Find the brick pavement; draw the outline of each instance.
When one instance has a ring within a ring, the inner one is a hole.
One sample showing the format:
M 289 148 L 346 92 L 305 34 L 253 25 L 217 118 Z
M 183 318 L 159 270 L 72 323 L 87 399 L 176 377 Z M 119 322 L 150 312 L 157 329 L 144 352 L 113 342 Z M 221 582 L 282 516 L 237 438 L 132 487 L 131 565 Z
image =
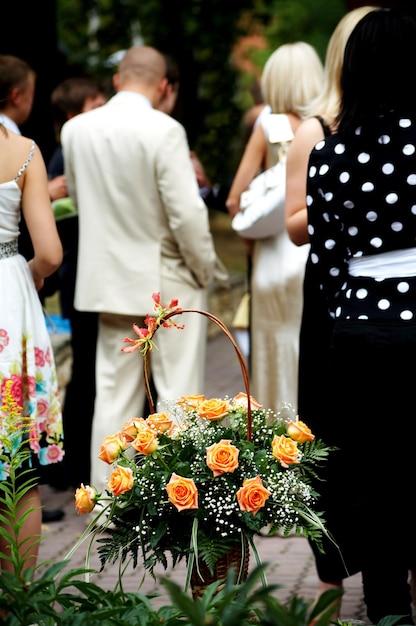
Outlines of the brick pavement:
M 317 587 L 317 581 L 312 553 L 306 539 L 293 536 L 285 538 L 279 536 L 274 538 L 262 537 L 257 538 L 256 545 L 263 562 L 268 564 L 266 572 L 268 582 L 280 585 L 280 589 L 276 591 L 276 597 L 282 602 L 286 602 L 295 594 L 307 600 L 313 600 Z M 40 546 L 39 563 L 48 560 L 64 560 L 86 528 L 86 516 L 77 516 L 74 507 L 74 491 L 56 492 L 46 485 L 42 485 L 42 502 L 46 509 L 63 508 L 65 512 L 64 520 L 43 526 L 42 540 Z M 231 396 L 245 390 L 240 366 L 234 348 L 223 333 L 211 337 L 208 343 L 206 388 L 202 391 L 208 397 L 218 397 Z M 123 576 L 123 586 L 128 591 L 139 591 L 145 594 L 160 594 L 152 602 L 156 608 L 169 602 L 162 585 L 144 574 L 144 569 L 139 566 L 134 570 L 129 568 Z M 367 620 L 361 586 L 361 576 L 357 574 L 346 581 L 341 615 L 343 619 Z M 118 565 L 104 567 L 104 571 L 93 574 L 91 579 L 105 589 L 113 589 L 117 583 Z M 68 337 L 55 337 L 55 351 L 61 354 L 57 359 L 63 386 L 67 376 L 63 369 L 70 367 L 66 346 Z M 164 571 L 162 567 L 156 570 L 157 576 L 162 575 L 171 577 L 182 586 L 185 580 L 185 564 L 180 564 L 173 570 Z M 84 567 L 88 541 L 85 541 L 72 556 L 69 564 L 69 568 Z M 94 551 L 91 557 L 90 566 L 98 570 L 99 566 L 98 556 Z M 250 567 L 255 565 L 253 554 L 250 559 Z

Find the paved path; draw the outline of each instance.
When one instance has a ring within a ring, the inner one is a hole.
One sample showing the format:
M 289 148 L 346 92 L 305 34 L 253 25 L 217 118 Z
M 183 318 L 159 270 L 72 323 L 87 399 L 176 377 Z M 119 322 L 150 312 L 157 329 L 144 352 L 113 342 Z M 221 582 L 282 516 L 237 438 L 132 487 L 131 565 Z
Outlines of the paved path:
M 309 601 L 314 598 L 318 586 L 312 554 L 307 539 L 291 536 L 287 538 L 277 537 L 273 538 L 261 537 L 256 539 L 256 545 L 263 561 L 269 564 L 266 572 L 268 582 L 282 586 L 275 594 L 281 602 L 286 602 L 295 594 Z M 44 525 L 40 551 L 39 562 L 46 560 L 63 560 L 86 528 L 86 516 L 77 516 L 74 507 L 74 491 L 56 492 L 46 485 L 42 485 L 42 501 L 46 509 L 61 508 L 65 509 L 65 516 L 62 521 Z M 206 389 L 203 391 L 207 397 L 217 397 L 232 396 L 241 391 L 245 391 L 241 370 L 234 348 L 223 333 L 208 340 Z M 129 591 L 139 591 L 145 594 L 157 592 L 161 595 L 152 601 L 155 607 L 168 603 L 163 587 L 148 575 L 144 577 L 144 569 L 140 566 L 134 570 L 128 570 L 123 577 L 124 588 Z M 366 620 L 366 615 L 361 586 L 361 576 L 357 574 L 346 581 L 346 590 L 343 601 L 341 615 L 343 619 L 357 619 Z M 104 589 L 114 589 L 118 574 L 117 565 L 105 567 L 104 571 L 94 574 L 91 578 Z M 172 570 L 157 569 L 157 574 L 167 575 L 182 585 L 185 580 L 185 565 L 181 564 Z M 73 555 L 70 562 L 70 568 L 84 567 L 87 544 L 87 540 Z M 93 553 L 90 564 L 95 569 L 100 569 L 97 555 Z M 250 567 L 254 566 L 255 560 L 253 555 L 250 560 Z M 64 345 L 65 336 L 58 340 Z M 60 367 L 64 367 L 63 360 Z

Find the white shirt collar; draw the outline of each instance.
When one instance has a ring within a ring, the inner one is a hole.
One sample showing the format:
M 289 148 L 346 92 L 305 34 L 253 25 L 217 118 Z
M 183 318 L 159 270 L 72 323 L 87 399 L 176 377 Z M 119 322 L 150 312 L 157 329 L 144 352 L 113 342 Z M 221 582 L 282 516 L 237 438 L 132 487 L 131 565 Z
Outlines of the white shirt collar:
M 4 114 L 0 113 L 0 122 L 6 129 L 10 130 L 15 133 L 21 135 L 21 132 L 19 128 L 15 122 L 10 118 Z
M 149 108 L 153 108 L 151 103 L 149 99 L 145 96 L 141 94 L 135 92 L 127 91 L 119 91 L 113 96 L 112 100 L 123 101 L 131 100 L 131 103 L 134 99 L 139 104 L 143 106 L 147 106 Z

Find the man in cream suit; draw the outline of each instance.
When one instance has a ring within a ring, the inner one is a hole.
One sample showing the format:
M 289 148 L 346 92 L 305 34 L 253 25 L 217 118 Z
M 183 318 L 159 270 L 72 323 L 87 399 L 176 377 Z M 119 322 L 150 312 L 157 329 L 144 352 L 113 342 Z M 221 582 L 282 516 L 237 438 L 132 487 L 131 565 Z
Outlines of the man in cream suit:
M 75 117 L 64 124 L 61 135 L 68 189 L 79 214 L 79 245 L 75 301 L 75 308 L 99 313 L 99 326 L 96 368 L 97 392 L 94 412 L 91 455 L 92 467 L 91 484 L 102 491 L 110 472 L 108 466 L 97 458 L 103 438 L 119 430 L 124 422 L 133 416 L 141 416 L 145 402 L 142 355 L 121 353 L 125 336 L 138 339 L 131 327 L 134 322 L 144 327 L 144 315 L 153 313 L 152 293 L 161 292 L 161 303 L 168 304 L 172 298 L 178 298 L 180 308 L 206 309 L 207 289 L 213 278 L 216 254 L 209 226 L 207 207 L 200 197 L 184 129 L 176 120 L 156 109 L 163 98 L 167 82 L 165 58 L 156 49 L 138 45 L 127 51 L 113 80 L 116 93 L 104 106 Z M 203 393 L 206 335 L 206 317 L 196 314 L 186 314 L 175 320 L 186 329 L 160 329 L 154 339 L 158 349 L 153 351 L 150 359 L 153 380 L 160 401 L 174 399 L 186 394 Z

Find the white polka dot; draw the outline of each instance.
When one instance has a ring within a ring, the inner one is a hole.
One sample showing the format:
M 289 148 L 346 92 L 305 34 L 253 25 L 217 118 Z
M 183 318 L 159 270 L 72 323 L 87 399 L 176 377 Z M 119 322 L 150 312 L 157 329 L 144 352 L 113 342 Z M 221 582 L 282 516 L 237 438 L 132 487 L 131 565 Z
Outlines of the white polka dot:
M 378 218 L 378 216 L 376 212 L 374 211 L 369 211 L 366 215 L 366 219 L 371 222 L 373 222 L 377 220 Z
M 308 195 L 306 197 L 306 204 L 307 206 L 311 206 L 313 202 L 312 196 Z
M 387 163 L 382 166 L 382 172 L 387 175 L 388 175 L 394 172 L 394 168 L 393 164 L 389 163 Z
M 335 312 L 335 316 L 338 317 L 341 315 L 342 311 L 341 307 L 337 307 L 336 311 Z
M 309 235 L 313 235 L 314 233 L 314 227 L 310 224 L 309 223 L 307 228 Z
M 316 175 L 317 171 L 317 170 L 316 166 L 311 166 L 309 169 L 309 177 L 314 177 Z
M 416 215 L 416 205 L 413 205 L 411 208 L 411 213 L 415 215 Z
M 408 290 L 409 292 L 410 287 L 409 283 L 405 281 L 401 281 L 397 286 L 397 289 L 399 293 L 406 293 Z
M 341 183 L 345 183 L 349 181 L 350 177 L 350 174 L 348 172 L 344 172 L 340 175 L 339 179 Z
M 328 213 L 329 212 L 324 212 L 322 216 L 326 223 L 329 223 L 330 221 L 330 217 Z
M 321 150 L 325 145 L 325 140 L 323 140 L 319 141 L 315 146 L 316 151 L 317 150 Z
M 386 196 L 386 202 L 389 204 L 393 204 L 397 202 L 398 201 L 398 197 L 397 193 L 392 192 Z
M 367 192 L 373 191 L 374 189 L 374 184 L 368 181 L 362 185 L 362 191 Z
M 403 228 L 403 224 L 399 222 L 393 222 L 391 225 L 391 229 L 395 232 L 400 232 Z
M 356 297 L 361 300 L 366 298 L 368 294 L 368 292 L 365 288 L 361 288 L 357 290 Z
M 349 288 L 346 292 L 346 298 L 350 299 L 351 297 L 352 290 L 350 289 Z
M 403 154 L 407 156 L 410 156 L 414 154 L 415 150 L 415 146 L 412 144 L 406 144 L 403 148 Z
M 333 194 L 332 192 L 329 192 L 325 193 L 324 197 L 327 202 L 331 201 L 333 198 Z
M 355 131 L 356 136 L 357 135 L 360 135 L 361 133 L 361 127 L 357 127 Z
M 330 239 L 326 240 L 324 245 L 327 250 L 332 250 L 335 246 L 335 241 L 333 239 Z
M 358 232 L 358 230 L 356 226 L 352 226 L 348 228 L 348 234 L 351 236 L 356 236 Z
M 348 200 L 344 202 L 344 207 L 349 209 L 354 208 L 354 204 L 353 201 Z
M 319 257 L 315 254 L 317 253 L 312 253 L 311 256 L 311 261 L 313 264 L 317 264 L 319 261 Z
M 359 162 L 364 164 L 368 162 L 370 159 L 370 155 L 367 153 L 363 152 L 358 155 L 358 160 Z
M 341 143 L 339 143 L 335 146 L 334 150 L 335 154 L 343 154 L 345 151 L 345 145 Z
M 390 304 L 389 300 L 385 299 L 381 299 L 377 304 L 378 308 L 382 310 L 387 310 L 389 307 L 390 309 Z
M 363 314 L 364 315 L 360 315 L 359 314 L 358 319 L 368 320 L 368 316 Z
M 378 142 L 379 144 L 386 145 L 389 143 L 390 143 L 390 137 L 387 135 L 383 135 L 379 137 Z
M 410 125 L 411 127 L 411 120 L 407 118 L 404 118 L 399 120 L 399 126 L 403 128 L 408 128 Z
M 416 185 L 416 174 L 410 174 L 407 179 L 407 183 L 410 185 Z
M 320 175 L 324 175 L 328 172 L 329 168 L 330 167 L 326 164 L 323 164 L 319 169 L 319 173 Z
M 338 277 L 340 272 L 340 271 L 338 267 L 334 267 L 330 269 L 329 273 L 331 277 Z
M 381 238 L 377 237 L 375 237 L 370 240 L 370 244 L 374 247 L 377 248 L 381 247 L 383 242 L 382 242 Z
M 409 310 L 405 310 L 400 313 L 400 315 L 401 319 L 405 320 L 409 320 L 413 318 L 413 313 Z

